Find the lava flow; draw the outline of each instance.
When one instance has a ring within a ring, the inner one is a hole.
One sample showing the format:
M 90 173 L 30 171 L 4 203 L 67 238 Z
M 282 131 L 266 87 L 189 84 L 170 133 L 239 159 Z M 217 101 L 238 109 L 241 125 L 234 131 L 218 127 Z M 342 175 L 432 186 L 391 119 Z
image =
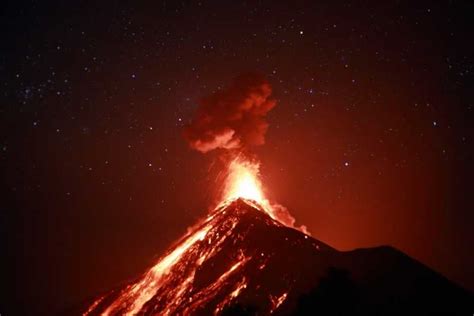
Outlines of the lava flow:
M 217 208 L 206 218 L 189 230 L 188 234 L 183 237 L 141 277 L 118 293 L 114 293 L 93 303 L 84 315 L 94 314 L 107 315 L 133 315 L 138 314 L 183 315 L 194 314 L 200 309 L 218 299 L 213 309 L 213 313 L 218 314 L 247 287 L 249 279 L 236 272 L 245 268 L 254 255 L 246 252 L 241 248 L 236 253 L 220 254 L 224 244 L 235 244 L 243 235 L 235 231 L 240 219 L 238 203 L 244 203 L 244 206 L 260 211 L 270 216 L 272 224 L 279 226 L 283 224 L 278 221 L 278 214 L 273 211 L 272 206 L 264 196 L 259 176 L 259 164 L 242 158 L 236 158 L 229 163 L 224 192 L 223 200 Z M 212 258 L 223 255 L 231 257 L 227 266 L 222 266 L 219 274 L 212 280 L 204 280 L 202 271 L 208 269 L 205 264 Z M 286 297 L 286 293 L 278 293 L 279 300 L 271 298 L 270 302 L 274 309 L 278 307 Z

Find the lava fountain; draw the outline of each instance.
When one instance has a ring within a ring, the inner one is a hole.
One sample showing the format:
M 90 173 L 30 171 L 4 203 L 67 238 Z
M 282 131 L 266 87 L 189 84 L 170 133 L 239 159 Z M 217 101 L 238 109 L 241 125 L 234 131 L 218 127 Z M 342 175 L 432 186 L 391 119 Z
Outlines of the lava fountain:
M 271 203 L 266 197 L 260 176 L 260 164 L 258 161 L 249 159 L 242 155 L 237 155 L 234 159 L 230 160 L 226 169 L 226 174 L 223 193 L 219 206 L 225 206 L 240 198 L 245 200 L 266 213 L 273 219 L 288 227 L 296 228 L 306 234 L 309 234 L 305 226 L 295 227 L 295 220 L 284 206 L 275 203 Z
M 229 164 L 224 197 L 224 201 L 229 201 L 241 198 L 252 200 L 260 204 L 262 204 L 265 200 L 263 193 L 262 186 L 259 176 L 259 164 L 251 161 L 240 158 L 233 159 Z

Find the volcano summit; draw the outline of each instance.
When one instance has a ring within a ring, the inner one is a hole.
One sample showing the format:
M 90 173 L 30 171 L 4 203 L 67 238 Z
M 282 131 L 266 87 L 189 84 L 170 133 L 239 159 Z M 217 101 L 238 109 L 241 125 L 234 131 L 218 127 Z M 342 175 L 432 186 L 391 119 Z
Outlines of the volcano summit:
M 435 272 L 391 247 L 382 247 L 341 252 L 295 229 L 287 227 L 270 217 L 261 206 L 253 201 L 239 198 L 217 208 L 206 218 L 196 225 L 147 271 L 132 283 L 99 297 L 82 311 L 83 315 L 267 315 L 293 315 L 398 314 L 470 314 L 473 310 L 473 296 Z

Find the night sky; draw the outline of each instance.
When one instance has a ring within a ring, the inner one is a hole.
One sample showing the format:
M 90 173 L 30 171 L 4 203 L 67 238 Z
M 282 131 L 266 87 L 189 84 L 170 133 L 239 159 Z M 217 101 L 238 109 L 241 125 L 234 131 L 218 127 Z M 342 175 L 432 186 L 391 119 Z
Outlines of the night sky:
M 235 77 L 247 71 L 263 73 L 272 86 L 277 105 L 267 116 L 269 126 L 265 145 L 253 148 L 262 163 L 263 182 L 269 198 L 287 207 L 300 225 L 305 224 L 314 237 L 341 250 L 390 244 L 474 292 L 473 226 L 474 222 L 474 46 L 472 41 L 474 4 L 460 1 L 353 2 L 322 4 L 316 1 L 287 3 L 222 1 L 188 3 L 173 1 L 128 6 L 114 2 L 14 2 L 1 5 L 0 96 L 0 126 L 2 290 L 0 313 L 6 315 L 45 313 L 62 310 L 139 275 L 178 237 L 206 212 L 215 199 L 218 152 L 202 153 L 190 149 L 182 135 L 184 126 L 191 122 L 200 99 L 229 85 Z

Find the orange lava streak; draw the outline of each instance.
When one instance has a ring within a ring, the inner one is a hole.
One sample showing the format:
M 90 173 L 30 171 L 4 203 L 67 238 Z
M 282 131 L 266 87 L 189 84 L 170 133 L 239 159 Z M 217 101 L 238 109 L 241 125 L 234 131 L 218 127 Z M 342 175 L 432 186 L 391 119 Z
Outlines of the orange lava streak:
M 86 316 L 90 314 L 100 303 L 104 300 L 105 296 L 102 296 L 93 302 L 93 303 L 88 309 L 87 311 L 82 314 L 82 316 Z
M 219 303 L 214 312 L 214 315 L 219 315 L 220 312 L 227 306 L 229 306 L 232 301 L 239 296 L 239 295 L 243 289 L 247 288 L 247 279 L 244 277 L 236 286 L 232 292 L 224 299 Z
M 288 293 L 283 293 L 283 294 L 277 297 L 274 297 L 270 296 L 270 300 L 271 300 L 273 306 L 270 312 L 271 314 L 280 307 L 280 306 L 286 299 L 288 295 Z
M 132 303 L 128 306 L 124 314 L 129 315 L 134 315 L 138 313 L 145 303 L 153 297 L 160 286 L 160 282 L 163 277 L 170 272 L 171 269 L 181 257 L 183 253 L 187 251 L 191 247 L 198 241 L 203 240 L 206 235 L 211 228 L 211 226 L 207 225 L 191 235 L 181 244 L 170 253 L 163 258 L 151 269 L 147 273 L 140 281 L 129 288 L 102 314 L 105 315 L 109 315 L 113 313 L 128 301 Z

